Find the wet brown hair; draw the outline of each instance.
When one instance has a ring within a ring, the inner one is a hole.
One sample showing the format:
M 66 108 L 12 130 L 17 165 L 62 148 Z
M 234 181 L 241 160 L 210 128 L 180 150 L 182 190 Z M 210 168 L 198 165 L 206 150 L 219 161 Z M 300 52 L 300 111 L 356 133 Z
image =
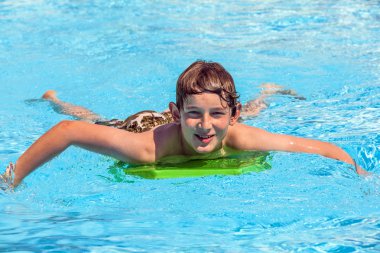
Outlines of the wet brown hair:
M 209 92 L 217 94 L 222 99 L 226 102 L 231 109 L 232 116 L 235 116 L 237 104 L 238 104 L 238 96 L 232 76 L 227 72 L 221 64 L 214 62 L 209 62 L 198 60 L 190 65 L 179 77 L 177 81 L 176 94 L 176 102 L 178 109 L 183 109 L 184 102 L 188 95 L 199 94 L 205 92 Z

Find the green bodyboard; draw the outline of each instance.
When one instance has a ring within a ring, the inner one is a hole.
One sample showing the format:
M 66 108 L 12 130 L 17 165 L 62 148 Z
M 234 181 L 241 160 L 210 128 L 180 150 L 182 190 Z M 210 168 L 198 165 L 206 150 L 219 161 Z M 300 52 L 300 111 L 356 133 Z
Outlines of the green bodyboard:
M 113 175 L 116 181 L 123 181 L 122 174 L 136 176 L 148 179 L 164 179 L 175 178 L 198 177 L 216 175 L 238 175 L 251 172 L 258 172 L 272 168 L 269 162 L 269 153 L 265 152 L 245 152 L 240 154 L 214 159 L 202 159 L 190 160 L 178 163 L 159 163 L 144 165 L 132 165 L 119 161 L 115 162 L 115 164 L 109 168 L 109 172 Z

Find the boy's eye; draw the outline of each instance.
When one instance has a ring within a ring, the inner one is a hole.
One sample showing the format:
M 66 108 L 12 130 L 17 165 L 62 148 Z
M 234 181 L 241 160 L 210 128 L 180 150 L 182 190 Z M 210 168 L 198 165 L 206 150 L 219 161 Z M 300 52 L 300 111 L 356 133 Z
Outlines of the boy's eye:
M 188 115 L 192 117 L 198 116 L 201 114 L 199 112 L 195 111 L 191 111 L 187 112 Z
M 218 117 L 225 115 L 225 112 L 213 112 L 212 115 Z
M 202 112 L 196 111 L 188 111 L 185 113 L 189 116 L 187 117 L 196 118 L 202 117 Z M 223 111 L 214 111 L 216 112 L 212 112 L 211 111 L 210 116 L 217 118 L 224 116 L 227 113 Z

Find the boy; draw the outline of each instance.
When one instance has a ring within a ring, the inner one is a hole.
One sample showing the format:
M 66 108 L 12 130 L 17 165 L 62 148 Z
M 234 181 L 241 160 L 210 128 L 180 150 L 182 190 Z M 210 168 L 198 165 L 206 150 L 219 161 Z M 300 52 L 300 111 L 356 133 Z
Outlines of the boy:
M 177 82 L 176 97 L 176 103 L 170 102 L 169 107 L 170 112 L 158 113 L 149 110 L 133 116 L 124 121 L 102 121 L 99 116 L 83 108 L 66 103 L 57 99 L 53 91 L 49 91 L 43 95 L 55 104 L 63 113 L 70 114 L 82 119 L 95 122 L 95 124 L 82 121 L 62 121 L 56 125 L 43 135 L 17 160 L 16 165 L 10 164 L 1 179 L 16 186 L 31 172 L 59 154 L 71 145 L 79 146 L 88 150 L 107 155 L 128 163 L 152 163 L 175 156 L 182 156 L 199 159 L 208 159 L 224 156 L 238 150 L 277 151 L 299 152 L 317 154 L 345 162 L 354 165 L 358 174 L 365 174 L 365 171 L 356 165 L 354 160 L 342 149 L 332 144 L 320 141 L 279 134 L 270 133 L 264 130 L 239 123 L 238 120 L 241 114 L 254 115 L 264 106 L 263 97 L 242 107 L 238 101 L 238 97 L 232 77 L 219 63 L 196 61 L 187 68 L 180 76 Z

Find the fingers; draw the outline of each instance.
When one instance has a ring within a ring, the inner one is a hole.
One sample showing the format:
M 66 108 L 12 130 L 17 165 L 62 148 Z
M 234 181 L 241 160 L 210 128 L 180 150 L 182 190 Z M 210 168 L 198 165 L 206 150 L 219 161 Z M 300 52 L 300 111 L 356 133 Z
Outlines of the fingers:
M 14 187 L 13 183 L 15 166 L 13 163 L 10 163 L 6 168 L 4 174 L 0 175 L 0 181 L 2 181 L 0 185 L 0 187 L 2 190 L 13 189 Z

